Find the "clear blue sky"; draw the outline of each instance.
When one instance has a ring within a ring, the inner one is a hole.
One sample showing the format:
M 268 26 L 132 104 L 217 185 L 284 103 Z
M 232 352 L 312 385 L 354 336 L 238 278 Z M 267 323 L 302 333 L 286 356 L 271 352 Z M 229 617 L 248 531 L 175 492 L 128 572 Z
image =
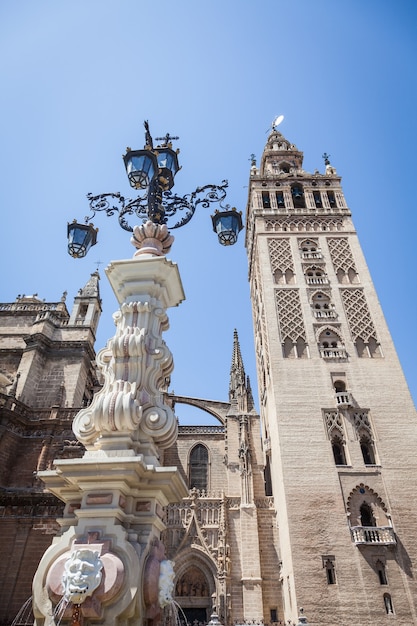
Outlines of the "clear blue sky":
M 89 210 L 85 194 L 117 191 L 130 195 L 121 156 L 126 146 L 143 147 L 143 120 L 148 118 L 155 137 L 168 132 L 180 136 L 182 170 L 176 178 L 176 193 L 184 194 L 203 184 L 229 179 L 229 203 L 245 211 L 251 152 L 260 158 L 273 116 L 284 113 L 283 134 L 305 152 L 305 170 L 323 169 L 322 152 L 327 151 L 343 180 L 342 184 L 391 331 L 415 400 L 417 396 L 416 362 L 417 342 L 415 161 L 417 94 L 417 6 L 414 1 L 356 0 L 345 1 L 213 0 L 209 2 L 134 0 L 4 1 L 0 5 L 1 96 L 0 100 L 2 245 L 1 250 L 2 278 L 1 301 L 13 301 L 19 293 L 33 294 L 54 302 L 67 289 L 67 306 L 100 262 L 103 313 L 96 348 L 101 348 L 113 333 L 112 314 L 117 305 L 102 268 L 111 260 L 133 256 L 128 234 L 120 229 L 115 218 L 98 217 L 99 243 L 84 260 L 74 260 L 66 254 L 66 223 L 74 218 L 82 220 Z M 211 230 L 210 209 L 201 209 L 188 226 L 175 232 L 176 240 L 169 256 L 179 264 L 187 301 L 170 312 L 171 327 L 165 337 L 176 361 L 171 385 L 177 394 L 223 400 L 227 398 L 234 327 L 239 333 L 244 361 L 255 390 L 256 380 L 244 237 L 234 248 L 220 248 Z

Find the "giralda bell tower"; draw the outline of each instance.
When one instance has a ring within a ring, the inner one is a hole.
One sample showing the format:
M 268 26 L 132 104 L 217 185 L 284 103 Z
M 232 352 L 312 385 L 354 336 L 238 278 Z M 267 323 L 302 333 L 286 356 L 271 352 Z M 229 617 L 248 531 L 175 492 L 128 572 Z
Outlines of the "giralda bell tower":
M 266 489 L 273 494 L 277 515 L 283 606 L 281 619 L 295 620 L 301 605 L 309 623 L 319 626 L 373 626 L 383 624 L 417 625 L 417 425 L 416 412 L 359 243 L 338 174 L 326 154 L 324 173 L 303 171 L 303 154 L 274 127 L 264 149 L 259 168 L 253 158 L 250 177 L 246 243 L 248 254 L 266 474 Z

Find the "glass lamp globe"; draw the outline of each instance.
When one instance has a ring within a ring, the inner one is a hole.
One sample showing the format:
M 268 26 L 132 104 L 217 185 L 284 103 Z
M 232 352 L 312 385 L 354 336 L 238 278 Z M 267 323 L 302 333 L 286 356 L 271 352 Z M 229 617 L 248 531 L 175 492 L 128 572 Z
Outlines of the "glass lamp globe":
M 219 244 L 226 246 L 233 245 L 237 242 L 239 232 L 243 229 L 243 226 L 241 212 L 237 212 L 235 208 L 230 209 L 232 210 L 224 211 L 216 211 L 212 217 L 213 229 L 218 235 Z
M 97 235 L 98 229 L 96 229 L 92 223 L 88 224 L 80 224 L 75 221 L 67 226 L 68 246 L 68 253 L 74 258 L 81 258 L 85 257 L 91 247 L 97 243 Z
M 146 189 L 154 177 L 157 166 L 156 156 L 149 150 L 144 150 L 128 151 L 123 158 L 130 185 L 136 189 Z
M 157 147 L 157 159 L 160 172 L 159 179 L 163 178 L 163 186 L 166 191 L 172 188 L 174 184 L 174 178 L 177 172 L 180 168 L 179 166 L 177 153 L 169 147 L 163 146 L 165 147 Z

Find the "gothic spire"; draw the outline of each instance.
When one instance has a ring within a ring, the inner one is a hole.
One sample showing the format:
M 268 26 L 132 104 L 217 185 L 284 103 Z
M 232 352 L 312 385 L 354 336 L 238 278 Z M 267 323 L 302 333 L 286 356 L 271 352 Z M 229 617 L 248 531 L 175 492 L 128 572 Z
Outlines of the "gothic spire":
M 237 330 L 234 330 L 233 350 L 231 367 L 230 372 L 229 395 L 229 400 L 231 403 L 236 402 L 239 396 L 245 388 L 245 373 L 241 353 Z
M 240 413 L 247 413 L 253 410 L 254 406 L 252 394 L 249 381 L 246 376 L 241 353 L 237 330 L 234 330 L 233 351 L 230 373 L 229 394 L 229 401 L 231 405 L 231 408 Z
M 249 376 L 247 376 L 246 383 L 247 397 L 248 411 L 250 411 L 254 410 L 254 401 L 251 386 L 250 380 Z
M 99 284 L 100 277 L 97 270 L 91 274 L 90 278 L 87 282 L 85 286 L 79 290 L 78 295 L 80 297 L 95 297 L 100 299 Z

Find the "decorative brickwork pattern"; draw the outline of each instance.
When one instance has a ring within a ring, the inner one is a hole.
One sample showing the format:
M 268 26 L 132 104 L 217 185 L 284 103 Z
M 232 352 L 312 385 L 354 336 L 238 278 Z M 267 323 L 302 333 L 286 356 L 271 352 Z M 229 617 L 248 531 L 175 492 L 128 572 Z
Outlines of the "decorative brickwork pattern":
M 266 330 L 266 326 L 264 305 L 261 290 L 257 287 L 260 283 L 260 277 L 259 260 L 257 259 L 255 264 L 253 284 L 254 286 L 252 300 L 255 335 L 255 349 L 257 354 L 258 374 L 259 379 L 266 387 L 266 379 L 269 374 L 269 354 Z
M 306 341 L 306 336 L 299 293 L 297 289 L 278 289 L 275 292 L 281 338 L 282 343 L 288 338 L 295 343 L 300 338 Z
M 350 246 L 347 238 L 328 238 L 328 245 L 331 258 L 336 274 L 338 270 L 342 270 L 347 273 L 351 268 L 355 273 L 357 272 Z
M 325 217 L 315 218 L 295 217 L 297 216 L 279 220 L 277 219 L 265 219 L 265 228 L 267 231 L 280 232 L 287 232 L 291 231 L 306 232 L 337 231 L 343 230 L 343 217 Z
M 271 264 L 271 268 L 273 273 L 277 270 L 281 270 L 284 274 L 286 270 L 294 271 L 293 261 L 290 244 L 290 240 L 286 238 L 280 239 L 268 239 L 268 246 Z
M 341 294 L 352 338 L 355 343 L 359 337 L 367 343 L 371 338 L 376 339 L 376 332 L 374 324 L 371 318 L 363 289 L 341 289 Z

